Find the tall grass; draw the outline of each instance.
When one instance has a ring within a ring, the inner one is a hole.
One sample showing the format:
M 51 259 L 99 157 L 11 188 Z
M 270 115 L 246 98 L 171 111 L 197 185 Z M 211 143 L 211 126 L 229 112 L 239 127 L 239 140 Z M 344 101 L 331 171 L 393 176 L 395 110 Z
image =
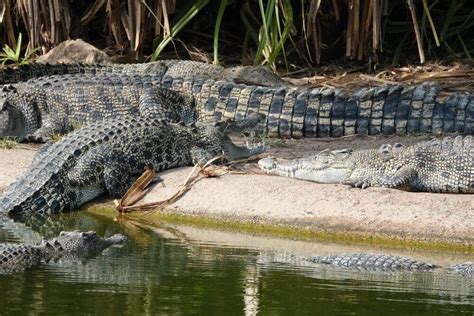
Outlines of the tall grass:
M 198 48 L 212 54 L 214 63 L 219 63 L 219 59 L 228 55 L 223 53 L 224 50 L 241 54 L 241 59 L 251 55 L 253 63 L 275 66 L 279 63 L 289 64 L 289 60 L 305 60 L 312 64 L 343 57 L 372 64 L 390 62 L 394 64 L 417 60 L 423 62 L 429 58 L 471 59 L 474 52 L 474 43 L 472 35 L 474 28 L 474 1 L 470 0 L 251 0 L 244 1 L 228 0 L 97 0 L 93 1 L 75 0 L 36 1 L 32 0 L 3 0 L 0 4 L 0 44 L 17 48 L 16 33 L 27 31 L 29 48 L 41 47 L 46 50 L 64 40 L 75 37 L 97 42 L 103 47 L 108 46 L 118 53 L 151 55 L 151 60 L 156 60 L 164 52 L 189 46 L 188 41 L 202 45 Z

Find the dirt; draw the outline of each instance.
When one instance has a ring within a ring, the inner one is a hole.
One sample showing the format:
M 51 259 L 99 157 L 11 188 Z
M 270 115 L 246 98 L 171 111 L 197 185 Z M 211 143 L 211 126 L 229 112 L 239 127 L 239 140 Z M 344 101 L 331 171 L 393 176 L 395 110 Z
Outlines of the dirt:
M 183 197 L 164 210 L 168 212 L 219 219 L 241 221 L 249 223 L 267 223 L 328 232 L 361 234 L 365 236 L 382 236 L 398 239 L 406 239 L 433 242 L 451 242 L 472 247 L 474 240 L 474 195 L 422 193 L 408 192 L 383 188 L 355 189 L 339 184 L 321 184 L 259 174 L 254 163 L 243 168 L 250 171 L 243 174 L 228 174 L 215 178 L 205 178 L 196 183 Z M 287 158 L 302 157 L 329 148 L 373 148 L 385 143 L 401 142 L 408 144 L 433 136 L 405 137 L 347 137 L 329 141 L 322 139 L 269 139 L 270 148 L 263 156 L 270 155 Z M 0 150 L 0 189 L 12 181 L 25 170 L 34 155 L 36 147 L 28 146 L 7 150 Z M 153 187 L 142 202 L 159 201 L 172 195 L 187 177 L 192 168 L 186 167 L 166 171 L 159 174 L 162 181 Z M 109 205 L 114 207 L 110 200 Z

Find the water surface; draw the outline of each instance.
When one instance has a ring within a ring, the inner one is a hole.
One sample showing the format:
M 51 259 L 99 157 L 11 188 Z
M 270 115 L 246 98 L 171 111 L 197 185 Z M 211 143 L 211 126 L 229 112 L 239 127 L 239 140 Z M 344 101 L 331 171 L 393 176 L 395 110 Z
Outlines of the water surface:
M 179 230 L 165 228 L 158 231 L 144 229 L 127 222 L 117 222 L 83 213 L 66 215 L 62 221 L 68 229 L 95 230 L 101 235 L 109 235 L 119 232 L 129 235 L 129 242 L 123 247 L 108 249 L 100 256 L 79 262 L 57 262 L 9 275 L 0 275 L 0 315 L 15 314 L 76 314 L 80 313 L 105 315 L 118 314 L 219 314 L 252 315 L 256 314 L 331 315 L 359 314 L 370 315 L 403 315 L 474 314 L 474 279 L 441 272 L 435 273 L 377 273 L 336 269 L 328 267 L 304 265 L 291 259 L 293 252 L 251 245 L 197 240 Z M 4 242 L 9 234 L 0 234 Z

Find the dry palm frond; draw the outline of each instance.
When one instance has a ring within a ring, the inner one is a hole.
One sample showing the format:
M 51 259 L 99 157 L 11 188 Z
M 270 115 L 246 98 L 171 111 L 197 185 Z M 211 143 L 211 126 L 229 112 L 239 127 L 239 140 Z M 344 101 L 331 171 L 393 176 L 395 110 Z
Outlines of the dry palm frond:
M 121 213 L 125 213 L 137 210 L 150 210 L 159 208 L 161 209 L 173 203 L 192 187 L 193 184 L 203 177 L 219 176 L 227 172 L 217 169 L 211 167 L 212 163 L 224 157 L 222 156 L 218 156 L 211 159 L 204 164 L 204 166 L 195 165 L 194 167 L 186 179 L 172 196 L 164 200 L 156 202 L 138 205 L 133 205 L 146 194 L 145 189 L 154 177 L 155 173 L 151 170 L 147 169 L 125 194 L 120 201 L 115 201 L 117 211 Z

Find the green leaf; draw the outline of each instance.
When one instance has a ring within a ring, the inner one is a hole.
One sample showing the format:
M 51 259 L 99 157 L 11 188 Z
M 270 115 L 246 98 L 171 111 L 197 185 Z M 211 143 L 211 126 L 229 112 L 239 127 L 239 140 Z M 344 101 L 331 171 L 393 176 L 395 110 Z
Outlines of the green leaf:
M 15 52 L 15 60 L 18 62 L 20 59 L 20 53 L 22 41 L 22 33 L 19 33 L 18 37 L 17 44 Z
M 209 0 L 197 0 L 191 7 L 171 29 L 171 34 L 163 38 L 161 42 L 158 45 L 153 54 L 151 58 L 152 61 L 156 61 L 160 54 L 163 50 L 179 32 L 183 28 L 186 26 L 189 21 L 191 21 L 198 12 L 209 3 Z

